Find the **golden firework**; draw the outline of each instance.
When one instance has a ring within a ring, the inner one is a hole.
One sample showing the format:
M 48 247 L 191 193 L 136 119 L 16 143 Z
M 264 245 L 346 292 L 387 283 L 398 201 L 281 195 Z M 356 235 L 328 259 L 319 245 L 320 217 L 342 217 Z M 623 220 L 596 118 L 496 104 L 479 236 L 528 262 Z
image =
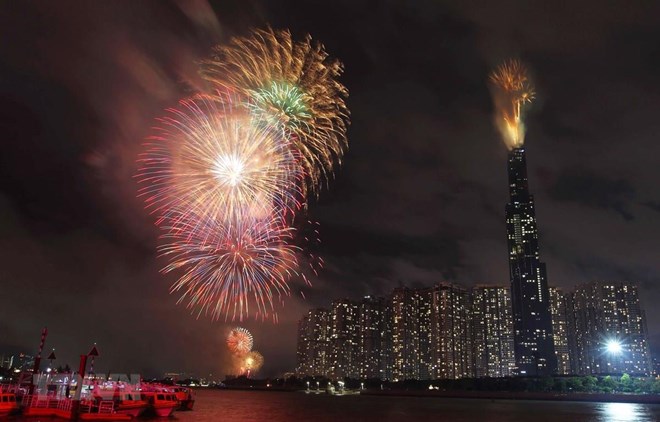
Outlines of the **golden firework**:
M 494 95 L 496 110 L 496 122 L 505 142 L 510 149 L 522 146 L 524 142 L 525 128 L 523 118 L 525 105 L 531 103 L 535 98 L 535 90 L 529 78 L 527 70 L 519 60 L 512 59 L 503 63 L 492 72 L 489 78 L 495 88 Z
M 243 360 L 243 370 L 248 376 L 253 373 L 259 370 L 262 366 L 264 362 L 264 358 L 262 354 L 257 351 L 252 351 L 247 354 Z
M 343 71 L 343 65 L 337 60 L 330 58 L 321 44 L 313 43 L 309 35 L 298 41 L 294 41 L 289 30 L 274 30 L 269 28 L 265 30 L 256 30 L 246 37 L 233 37 L 228 44 L 215 47 L 211 58 L 202 62 L 202 76 L 216 88 L 220 87 L 237 90 L 248 98 L 245 105 L 259 121 L 281 130 L 294 144 L 299 151 L 307 185 L 312 191 L 316 191 L 320 184 L 327 180 L 335 165 L 340 163 L 347 146 L 346 132 L 349 124 L 349 112 L 344 102 L 349 92 L 337 79 Z

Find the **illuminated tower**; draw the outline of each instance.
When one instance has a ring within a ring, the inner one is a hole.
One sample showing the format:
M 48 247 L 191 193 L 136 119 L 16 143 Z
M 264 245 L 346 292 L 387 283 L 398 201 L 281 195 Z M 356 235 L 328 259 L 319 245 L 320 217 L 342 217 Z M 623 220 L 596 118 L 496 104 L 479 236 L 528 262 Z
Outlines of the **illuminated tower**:
M 533 196 L 529 193 L 525 152 L 525 148 L 515 148 L 509 152 L 508 163 L 508 170 L 510 201 L 506 207 L 506 221 L 508 240 L 509 262 L 514 330 L 514 347 L 518 374 L 523 376 L 550 375 L 556 373 L 557 363 L 554 350 L 552 326 L 546 270 L 545 264 L 540 261 L 538 234 Z

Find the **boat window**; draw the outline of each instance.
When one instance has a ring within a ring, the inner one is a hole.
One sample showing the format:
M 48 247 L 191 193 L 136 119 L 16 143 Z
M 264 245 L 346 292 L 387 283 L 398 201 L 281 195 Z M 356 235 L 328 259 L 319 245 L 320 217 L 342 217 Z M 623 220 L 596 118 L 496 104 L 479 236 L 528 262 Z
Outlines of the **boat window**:
M 2 399 L 3 402 L 8 402 L 8 398 L 7 396 L 3 396 Z
M 9 399 L 10 402 L 14 402 L 15 400 L 15 396 L 10 396 Z
M 162 394 L 158 394 L 157 397 L 158 400 L 164 400 L 164 396 Z

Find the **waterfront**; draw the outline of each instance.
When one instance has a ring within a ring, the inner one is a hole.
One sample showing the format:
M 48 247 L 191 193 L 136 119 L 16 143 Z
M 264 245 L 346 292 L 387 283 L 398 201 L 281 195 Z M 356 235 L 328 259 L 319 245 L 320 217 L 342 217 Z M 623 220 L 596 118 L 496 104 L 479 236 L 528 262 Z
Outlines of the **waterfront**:
M 155 420 L 214 422 L 222 419 L 234 422 L 261 421 L 277 422 L 311 420 L 317 422 L 342 420 L 359 421 L 473 421 L 480 420 L 494 422 L 555 421 L 560 420 L 594 422 L 640 422 L 660 420 L 660 405 L 621 403 L 563 402 L 516 400 L 503 400 L 360 396 L 337 396 L 306 394 L 299 392 L 272 392 L 217 390 L 198 390 L 195 410 L 191 412 L 176 412 L 172 418 Z M 11 418 L 16 422 L 31 419 Z
M 334 396 L 296 393 L 200 390 L 197 396 L 196 409 L 192 412 L 175 412 L 176 420 L 206 422 L 217 421 L 219 417 L 235 422 L 242 421 L 262 421 L 277 422 L 311 420 L 315 422 L 344 420 L 359 421 L 467 421 L 485 420 L 492 422 L 555 421 L 559 420 L 599 422 L 611 421 L 626 422 L 660 421 L 660 405 L 652 405 L 621 403 L 561 402 L 533 401 L 429 398 L 361 396 Z

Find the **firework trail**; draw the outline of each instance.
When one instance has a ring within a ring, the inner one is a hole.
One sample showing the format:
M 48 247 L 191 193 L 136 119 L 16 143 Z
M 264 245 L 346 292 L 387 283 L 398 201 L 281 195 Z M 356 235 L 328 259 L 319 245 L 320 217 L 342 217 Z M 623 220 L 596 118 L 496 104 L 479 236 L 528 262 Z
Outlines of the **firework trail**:
M 303 176 L 296 153 L 289 140 L 264 125 L 254 125 L 254 120 L 241 108 L 234 105 L 243 101 L 231 94 L 216 91 L 215 95 L 199 95 L 181 101 L 178 108 L 169 109 L 167 116 L 158 120 L 159 124 L 155 136 L 150 137 L 145 145 L 147 151 L 139 156 L 137 177 L 141 185 L 139 192 L 152 212 L 158 216 L 157 225 L 168 224 L 171 228 L 183 224 L 190 232 L 191 237 L 199 237 L 194 231 L 206 228 L 208 220 L 230 224 L 239 219 L 266 218 L 274 211 L 290 219 L 301 206 Z
M 264 357 L 257 351 L 253 351 L 248 353 L 243 360 L 242 365 L 241 372 L 246 374 L 247 378 L 253 373 L 258 371 L 262 366 L 264 362 Z
M 317 192 L 320 184 L 327 180 L 335 165 L 340 163 L 347 146 L 346 133 L 349 122 L 349 112 L 345 104 L 348 91 L 337 79 L 344 69 L 339 61 L 329 58 L 322 44 L 312 43 L 310 35 L 299 41 L 294 41 L 289 30 L 276 31 L 269 28 L 265 30 L 254 30 L 250 36 L 232 38 L 229 44 L 215 47 L 212 58 L 202 63 L 202 74 L 213 86 L 237 90 L 250 99 L 246 104 L 252 115 L 261 122 L 280 130 L 294 143 L 302 158 L 302 163 L 305 173 L 306 186 Z
M 493 86 L 493 97 L 496 109 L 495 121 L 504 141 L 509 149 L 521 147 L 524 143 L 525 129 L 523 118 L 526 105 L 530 104 L 535 98 L 534 88 L 529 79 L 525 66 L 518 60 L 510 60 L 503 63 L 492 72 L 489 79 Z
M 227 338 L 227 344 L 230 351 L 235 355 L 244 355 L 250 352 L 253 346 L 253 337 L 251 333 L 246 329 L 241 327 L 236 327 L 231 330 Z

